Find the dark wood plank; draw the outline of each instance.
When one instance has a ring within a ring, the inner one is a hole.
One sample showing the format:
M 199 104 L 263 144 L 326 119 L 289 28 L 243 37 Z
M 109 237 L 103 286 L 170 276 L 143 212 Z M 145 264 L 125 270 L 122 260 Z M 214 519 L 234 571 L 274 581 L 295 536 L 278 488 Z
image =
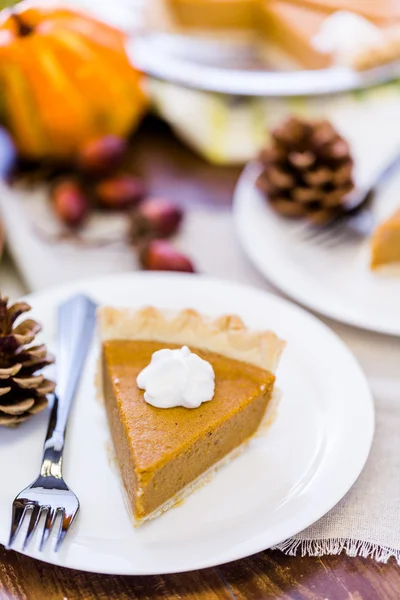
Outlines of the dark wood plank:
M 134 140 L 137 150 L 134 156 L 134 165 L 138 174 L 142 175 L 148 183 L 151 194 L 166 196 L 187 206 L 194 203 L 222 206 L 231 204 L 234 187 L 242 168 L 234 166 L 214 166 L 209 164 L 185 146 L 174 136 L 166 124 L 153 117 L 148 117 L 135 135 Z
M 349 557 L 344 554 L 338 556 L 314 557 L 289 557 L 278 551 L 268 551 L 243 560 L 218 567 L 233 594 L 239 600 L 261 599 L 266 600 L 278 599 L 283 600 L 398 600 L 400 596 L 400 570 L 394 559 L 387 564 L 380 564 L 371 559 Z
M 115 600 L 144 600 L 158 598 L 165 600 L 201 598 L 203 600 L 232 600 L 232 595 L 216 569 L 211 569 L 176 575 L 145 577 L 131 577 L 109 576 L 86 573 L 52 566 L 26 557 L 15 552 L 8 552 L 0 545 L 0 600 L 60 600 L 66 598 L 80 600 Z
M 393 560 L 387 565 L 379 564 L 370 559 L 350 558 L 345 555 L 319 558 L 305 557 L 288 557 L 277 551 L 270 551 L 214 569 L 174 575 L 147 577 L 127 577 L 92 574 L 56 567 L 25 557 L 14 552 L 7 552 L 0 546 L 0 600 L 60 600 L 64 598 L 92 600 L 98 599 L 145 600 L 175 600 L 179 599 L 226 600 L 398 600 L 400 593 L 400 570 Z

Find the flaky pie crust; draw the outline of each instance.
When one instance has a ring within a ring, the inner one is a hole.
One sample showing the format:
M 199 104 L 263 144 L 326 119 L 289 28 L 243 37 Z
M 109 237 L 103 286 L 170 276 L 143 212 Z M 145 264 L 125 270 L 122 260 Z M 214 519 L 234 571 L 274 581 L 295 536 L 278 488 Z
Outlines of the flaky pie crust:
M 215 319 L 204 316 L 192 309 L 185 309 L 177 313 L 148 306 L 141 309 L 103 307 L 98 310 L 98 319 L 101 340 L 133 340 L 154 341 L 189 346 L 214 352 L 240 361 L 245 362 L 274 373 L 278 365 L 279 359 L 285 345 L 272 331 L 257 331 L 249 329 L 238 316 L 230 315 L 221 316 Z

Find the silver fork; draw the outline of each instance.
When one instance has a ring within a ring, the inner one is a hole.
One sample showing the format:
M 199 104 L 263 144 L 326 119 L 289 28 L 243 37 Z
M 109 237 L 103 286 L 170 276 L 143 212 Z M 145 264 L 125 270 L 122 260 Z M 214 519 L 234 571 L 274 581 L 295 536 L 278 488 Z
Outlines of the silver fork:
M 60 521 L 55 546 L 55 552 L 59 549 L 79 510 L 79 500 L 65 482 L 62 475 L 62 462 L 66 429 L 69 413 L 94 331 L 96 305 L 85 296 L 80 295 L 72 298 L 61 305 L 58 312 L 58 350 L 57 363 L 58 381 L 44 446 L 44 453 L 39 476 L 35 481 L 16 496 L 12 508 L 12 521 L 8 549 L 12 547 L 25 519 L 29 516 L 29 522 L 23 548 L 27 547 L 37 528 L 43 514 L 46 515 L 39 550 L 43 550 L 58 516 Z
M 350 194 L 348 198 L 346 211 L 335 219 L 323 225 L 308 225 L 301 228 L 301 238 L 307 241 L 315 240 L 317 242 L 333 246 L 345 242 L 349 242 L 369 236 L 372 232 L 375 224 L 371 206 L 377 189 L 385 180 L 389 178 L 400 165 L 400 151 L 395 154 L 393 159 L 380 171 L 369 185 L 357 188 Z

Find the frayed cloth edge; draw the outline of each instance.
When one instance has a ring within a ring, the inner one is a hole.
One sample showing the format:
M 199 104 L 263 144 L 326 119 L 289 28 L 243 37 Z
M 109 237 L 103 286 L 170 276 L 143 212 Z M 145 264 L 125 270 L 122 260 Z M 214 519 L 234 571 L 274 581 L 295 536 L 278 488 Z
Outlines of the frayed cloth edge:
M 272 549 L 277 549 L 290 556 L 311 556 L 318 557 L 326 555 L 338 555 L 344 552 L 351 557 L 356 557 L 371 558 L 380 563 L 387 563 L 392 556 L 400 567 L 400 551 L 383 545 L 369 542 L 344 538 L 331 538 L 329 539 L 303 540 L 293 539 L 289 539 L 273 547 Z

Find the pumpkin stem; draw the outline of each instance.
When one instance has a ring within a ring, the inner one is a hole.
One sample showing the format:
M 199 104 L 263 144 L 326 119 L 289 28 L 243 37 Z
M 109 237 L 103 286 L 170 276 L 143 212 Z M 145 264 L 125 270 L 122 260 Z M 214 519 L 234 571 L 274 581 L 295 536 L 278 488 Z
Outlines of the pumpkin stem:
M 17 27 L 17 32 L 20 37 L 24 37 L 30 35 L 34 31 L 33 27 L 32 27 L 24 22 L 20 14 L 13 13 L 12 15 L 11 15 Z

